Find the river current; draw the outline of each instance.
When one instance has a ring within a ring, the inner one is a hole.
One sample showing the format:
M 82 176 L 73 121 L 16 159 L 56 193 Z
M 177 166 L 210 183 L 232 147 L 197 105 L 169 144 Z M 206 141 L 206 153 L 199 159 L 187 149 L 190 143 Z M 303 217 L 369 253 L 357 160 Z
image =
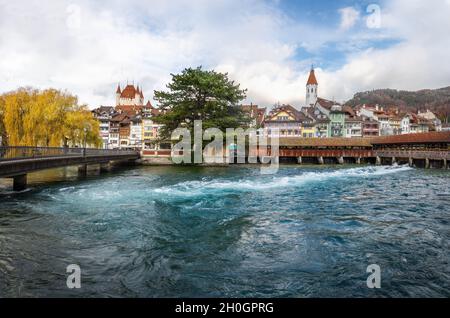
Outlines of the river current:
M 450 297 L 450 171 L 415 169 L 403 166 L 308 166 L 284 165 L 276 175 L 262 175 L 258 167 L 236 166 L 226 168 L 198 167 L 135 167 L 80 179 L 69 168 L 31 174 L 29 190 L 19 193 L 11 193 L 9 180 L 0 182 L 0 297 L 311 297 Z M 81 289 L 68 289 L 66 267 L 75 263 L 81 267 Z M 381 289 L 367 288 L 367 267 L 376 263 L 381 269 Z

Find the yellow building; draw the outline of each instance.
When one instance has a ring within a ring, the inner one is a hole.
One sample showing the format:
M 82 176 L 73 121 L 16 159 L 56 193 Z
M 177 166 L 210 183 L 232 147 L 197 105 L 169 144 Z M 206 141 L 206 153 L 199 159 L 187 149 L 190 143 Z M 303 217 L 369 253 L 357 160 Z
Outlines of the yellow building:
M 303 123 L 301 129 L 301 136 L 304 138 L 312 138 L 316 136 L 316 129 L 314 125 L 307 123 Z

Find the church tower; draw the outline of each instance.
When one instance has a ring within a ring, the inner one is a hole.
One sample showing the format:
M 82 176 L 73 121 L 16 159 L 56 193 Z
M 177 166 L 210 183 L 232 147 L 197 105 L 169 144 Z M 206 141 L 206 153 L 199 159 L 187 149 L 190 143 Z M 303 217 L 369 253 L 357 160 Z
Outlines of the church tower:
M 315 76 L 314 67 L 312 66 L 306 86 L 306 107 L 314 106 L 317 100 L 318 94 L 318 83 Z

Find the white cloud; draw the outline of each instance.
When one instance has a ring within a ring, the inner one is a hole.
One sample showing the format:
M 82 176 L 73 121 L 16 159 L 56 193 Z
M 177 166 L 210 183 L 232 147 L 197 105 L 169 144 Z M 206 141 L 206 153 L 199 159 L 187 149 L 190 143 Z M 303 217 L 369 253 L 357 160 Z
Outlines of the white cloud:
M 354 26 L 357 21 L 358 21 L 360 17 L 360 13 L 355 8 L 351 7 L 340 8 L 339 12 L 341 16 L 340 28 L 343 30 L 347 30 Z
M 350 98 L 356 91 L 386 87 L 408 89 L 430 88 L 450 85 L 450 64 L 444 62 L 448 59 L 450 38 L 450 7 L 444 0 L 431 6 L 423 2 L 402 0 L 390 1 L 382 8 L 382 29 L 371 30 L 352 21 L 351 14 L 346 17 L 345 29 L 353 26 L 351 34 L 322 24 L 313 25 L 290 19 L 279 10 L 275 1 L 265 3 L 257 0 L 234 1 L 224 0 L 211 1 L 203 0 L 154 1 L 150 0 L 113 1 L 105 2 L 56 0 L 43 2 L 35 0 L 16 2 L 0 0 L 0 92 L 27 85 L 66 89 L 78 95 L 81 101 L 95 107 L 101 104 L 114 104 L 115 84 L 133 80 L 143 86 L 146 97 L 152 99 L 153 89 L 163 89 L 170 78 L 170 73 L 179 72 L 185 67 L 202 65 L 206 67 L 229 72 L 230 77 L 241 83 L 244 88 L 248 88 L 248 101 L 268 106 L 278 101 L 299 105 L 304 102 L 305 84 L 310 63 L 318 64 L 314 57 L 300 60 L 295 56 L 299 46 L 313 55 L 330 43 L 347 53 L 346 62 L 336 70 L 317 68 L 320 96 L 341 100 Z M 361 51 L 359 44 L 386 38 L 401 39 L 402 43 L 383 49 L 369 48 Z

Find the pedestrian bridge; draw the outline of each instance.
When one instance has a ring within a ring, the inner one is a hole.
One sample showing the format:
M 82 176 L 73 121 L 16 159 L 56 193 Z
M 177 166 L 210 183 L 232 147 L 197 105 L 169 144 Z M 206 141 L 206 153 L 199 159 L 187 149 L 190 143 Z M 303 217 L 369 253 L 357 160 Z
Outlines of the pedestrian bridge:
M 124 161 L 132 161 L 138 159 L 140 155 L 139 151 L 123 150 L 110 150 L 102 149 L 80 148 L 39 147 L 0 147 L 0 178 L 14 178 L 13 189 L 16 191 L 25 190 L 27 182 L 27 174 L 31 172 L 47 169 L 78 165 L 80 174 L 85 174 L 87 170 L 87 165 L 94 164 L 106 165 L 111 162 Z

